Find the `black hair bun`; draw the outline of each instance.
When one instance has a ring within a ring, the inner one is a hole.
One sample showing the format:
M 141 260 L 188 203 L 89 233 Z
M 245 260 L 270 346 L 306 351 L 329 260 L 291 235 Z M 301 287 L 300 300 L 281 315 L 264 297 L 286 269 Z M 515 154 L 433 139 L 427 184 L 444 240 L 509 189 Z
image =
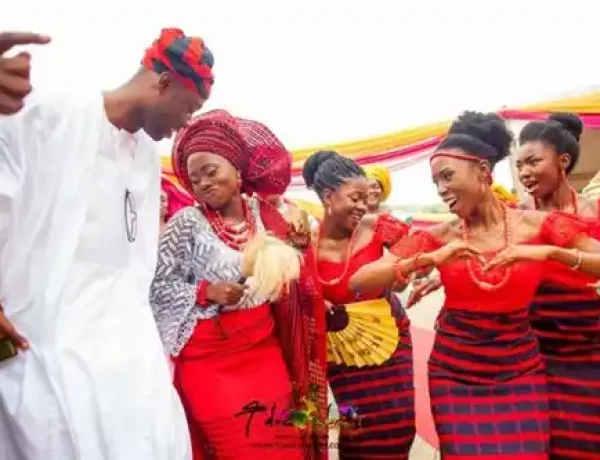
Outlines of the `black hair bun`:
M 486 113 L 466 111 L 455 120 L 450 127 L 449 134 L 461 134 L 473 137 L 494 148 L 496 154 L 489 160 L 494 164 L 509 156 L 514 137 L 512 133 L 508 128 L 504 119 L 494 113 Z
M 307 187 L 310 188 L 312 187 L 315 181 L 315 177 L 320 167 L 326 162 L 331 159 L 335 158 L 339 156 L 339 154 L 333 151 L 318 151 L 307 158 L 303 166 L 302 175 Z
M 583 132 L 584 125 L 581 119 L 578 115 L 571 113 L 555 113 L 551 114 L 548 120 L 553 121 L 559 124 L 574 137 L 578 143 Z

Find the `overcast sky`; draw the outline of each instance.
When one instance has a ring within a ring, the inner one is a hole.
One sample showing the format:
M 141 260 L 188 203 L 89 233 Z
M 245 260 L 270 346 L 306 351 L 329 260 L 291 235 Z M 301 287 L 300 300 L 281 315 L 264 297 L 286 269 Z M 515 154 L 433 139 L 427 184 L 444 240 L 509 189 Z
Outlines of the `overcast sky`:
M 506 0 L 498 2 L 423 0 L 413 2 L 333 0 L 276 0 L 157 1 L 153 0 L 105 1 L 29 0 L 21 3 L 13 2 L 0 18 L 0 29 L 31 29 L 53 35 L 53 44 L 34 53 L 34 82 L 39 86 L 67 86 L 76 90 L 95 90 L 116 87 L 135 72 L 144 50 L 164 27 L 177 26 L 190 35 L 201 35 L 216 55 L 214 92 L 206 108 L 224 107 L 236 114 L 265 121 L 292 149 L 363 138 L 452 117 L 466 109 L 492 110 L 507 105 L 542 100 L 596 84 L 600 73 L 597 45 L 600 22 L 600 2 L 580 0 L 569 1 Z M 427 174 L 427 164 L 398 174 L 394 201 L 429 202 L 436 196 Z M 498 179 L 510 186 L 507 167 L 498 173 Z

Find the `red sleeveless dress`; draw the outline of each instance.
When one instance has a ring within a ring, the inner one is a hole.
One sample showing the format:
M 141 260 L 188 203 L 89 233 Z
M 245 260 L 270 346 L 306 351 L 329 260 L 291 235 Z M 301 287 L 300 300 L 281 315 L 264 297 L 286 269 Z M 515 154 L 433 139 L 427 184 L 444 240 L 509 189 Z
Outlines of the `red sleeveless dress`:
M 557 263 L 549 262 L 543 265 L 542 280 L 530 309 L 531 324 L 540 344 L 540 349 L 546 364 L 548 383 L 550 414 L 551 458 L 563 460 L 590 459 L 600 456 L 600 299 L 597 293 L 587 285 L 595 279 Z M 600 225 L 595 222 L 590 227 L 588 234 L 596 239 L 600 238 Z
M 473 280 L 466 261 L 458 259 L 439 267 L 446 298 L 436 324 L 436 337 L 428 365 L 432 411 L 443 460 L 544 460 L 549 458 L 549 409 L 545 367 L 536 338 L 529 321 L 529 305 L 541 280 L 542 264 L 534 262 L 519 262 L 513 265 L 508 282 L 493 291 L 484 290 Z M 583 225 L 559 213 L 552 213 L 546 218 L 538 235 L 528 243 L 566 246 L 583 231 Z M 427 233 L 420 230 L 407 238 L 391 250 L 397 255 L 404 256 L 435 250 L 444 244 Z M 472 263 L 472 271 L 477 279 L 496 284 L 505 275 L 501 273 L 482 274 L 478 264 Z
M 328 377 L 336 402 L 340 408 L 350 406 L 355 410 L 360 420 L 360 428 L 349 433 L 341 429 L 338 447 L 340 459 L 367 460 L 387 459 L 407 460 L 415 433 L 415 421 L 412 347 L 408 319 L 395 295 L 382 290 L 357 294 L 349 289 L 349 279 L 362 266 L 377 260 L 383 256 L 385 247 L 398 241 L 408 233 L 409 226 L 384 213 L 378 218 L 375 234 L 371 242 L 352 255 L 347 272 L 341 281 L 334 285 L 323 285 L 324 298 L 335 305 L 340 305 L 386 297 L 390 300 L 400 333 L 399 345 L 390 359 L 380 366 L 359 367 L 328 364 Z M 318 260 L 318 271 L 323 280 L 335 279 L 342 275 L 346 262 L 339 263 L 325 260 Z

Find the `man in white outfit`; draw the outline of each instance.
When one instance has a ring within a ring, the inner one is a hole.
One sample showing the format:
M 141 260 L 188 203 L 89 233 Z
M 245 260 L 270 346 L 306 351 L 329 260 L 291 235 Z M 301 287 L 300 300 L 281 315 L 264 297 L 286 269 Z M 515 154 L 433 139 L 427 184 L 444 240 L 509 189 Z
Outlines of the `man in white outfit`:
M 139 72 L 122 87 L 100 95 L 67 94 L 47 97 L 34 91 L 21 109 L 13 104 L 1 113 L 18 113 L 0 116 L 0 305 L 0 335 L 9 336 L 20 349 L 16 356 L 0 361 L 0 460 L 192 460 L 185 414 L 171 383 L 168 366 L 148 301 L 149 288 L 155 267 L 159 226 L 160 165 L 155 143 L 183 126 L 208 98 L 213 81 L 213 57 L 200 38 L 185 37 L 179 29 L 166 29 L 145 55 Z M 0 58 L 0 109 L 6 93 L 6 58 Z

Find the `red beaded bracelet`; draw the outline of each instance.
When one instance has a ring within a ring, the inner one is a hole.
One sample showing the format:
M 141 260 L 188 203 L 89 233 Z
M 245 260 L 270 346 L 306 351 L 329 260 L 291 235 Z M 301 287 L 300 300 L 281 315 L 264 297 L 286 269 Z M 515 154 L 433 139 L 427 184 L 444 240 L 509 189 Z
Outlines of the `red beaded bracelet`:
M 402 284 L 406 284 L 410 281 L 408 277 L 403 272 L 401 265 L 403 259 L 398 259 L 394 264 L 394 275 L 397 283 Z
M 415 273 L 418 274 L 422 275 L 427 272 L 427 270 L 431 267 L 429 263 L 428 263 L 422 259 L 423 253 L 420 253 L 415 256 L 413 260 L 414 268 Z
M 412 271 L 408 275 L 404 274 L 401 267 L 401 263 L 403 259 L 399 259 L 395 262 L 394 267 L 394 272 L 397 283 L 404 284 L 410 282 L 413 277 L 417 274 L 422 274 L 419 272 L 426 272 L 430 265 L 426 262 L 424 262 L 421 258 L 423 254 L 419 253 L 412 257 Z
M 202 280 L 198 285 L 196 293 L 196 304 L 201 307 L 207 307 L 211 303 L 207 297 L 207 291 L 210 284 L 207 280 Z

